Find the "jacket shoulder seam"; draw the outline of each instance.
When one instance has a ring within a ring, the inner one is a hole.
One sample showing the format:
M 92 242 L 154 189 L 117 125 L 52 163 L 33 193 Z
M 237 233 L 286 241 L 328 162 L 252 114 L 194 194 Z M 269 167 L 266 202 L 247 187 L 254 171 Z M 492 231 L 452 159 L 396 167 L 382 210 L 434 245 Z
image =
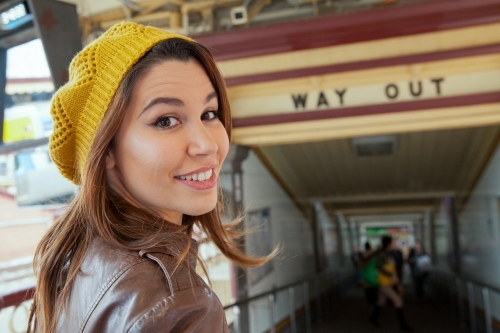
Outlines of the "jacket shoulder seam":
M 175 294 L 172 294 L 159 300 L 142 314 L 133 322 L 132 322 L 130 326 L 126 331 L 126 333 L 130 333 L 130 332 L 135 325 L 145 317 L 149 315 L 151 312 L 155 310 L 155 308 L 166 302 L 167 300 L 172 298 Z M 211 289 L 206 286 L 193 286 L 192 288 L 188 289 L 181 290 L 178 292 L 187 292 L 189 291 L 194 293 L 196 289 L 198 289 L 209 290 L 212 294 L 213 292 Z
M 88 321 L 98 304 L 109 289 L 125 272 L 138 265 L 148 261 L 144 259 L 140 259 L 140 261 L 126 266 L 121 269 L 112 276 L 108 281 L 101 289 L 96 297 L 82 323 L 80 328 L 78 332 L 82 333 Z

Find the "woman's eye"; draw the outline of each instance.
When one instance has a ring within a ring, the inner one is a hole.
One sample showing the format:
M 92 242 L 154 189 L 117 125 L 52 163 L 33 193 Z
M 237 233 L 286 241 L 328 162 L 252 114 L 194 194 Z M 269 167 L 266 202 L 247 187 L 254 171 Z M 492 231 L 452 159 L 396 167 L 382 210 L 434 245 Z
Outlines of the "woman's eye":
M 201 119 L 204 120 L 210 120 L 219 119 L 220 115 L 220 111 L 208 111 L 203 113 Z
M 177 118 L 168 116 L 164 116 L 157 119 L 154 125 L 163 128 L 170 128 L 180 124 L 180 122 Z

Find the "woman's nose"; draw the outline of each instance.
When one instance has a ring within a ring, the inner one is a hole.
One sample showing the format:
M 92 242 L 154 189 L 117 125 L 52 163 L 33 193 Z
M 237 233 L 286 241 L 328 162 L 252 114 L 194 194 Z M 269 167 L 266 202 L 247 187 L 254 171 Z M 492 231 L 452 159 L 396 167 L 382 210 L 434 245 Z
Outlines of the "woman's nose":
M 215 154 L 218 150 L 218 144 L 214 134 L 212 130 L 201 121 L 198 123 L 191 125 L 187 134 L 188 144 L 188 153 L 190 156 L 205 155 L 211 155 Z

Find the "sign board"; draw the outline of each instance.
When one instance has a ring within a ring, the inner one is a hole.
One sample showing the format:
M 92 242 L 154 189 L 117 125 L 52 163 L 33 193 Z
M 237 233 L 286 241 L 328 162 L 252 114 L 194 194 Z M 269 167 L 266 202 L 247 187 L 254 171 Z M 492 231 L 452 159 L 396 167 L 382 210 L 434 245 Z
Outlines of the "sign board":
M 480 72 L 466 73 L 454 75 L 414 79 L 410 81 L 398 81 L 348 87 L 333 87 L 324 86 L 321 90 L 301 91 L 293 91 L 283 94 L 244 98 L 231 100 L 231 106 L 235 118 L 252 117 L 303 112 L 368 105 L 385 104 L 395 102 L 413 101 L 425 99 L 441 98 L 489 92 L 500 91 L 500 69 Z

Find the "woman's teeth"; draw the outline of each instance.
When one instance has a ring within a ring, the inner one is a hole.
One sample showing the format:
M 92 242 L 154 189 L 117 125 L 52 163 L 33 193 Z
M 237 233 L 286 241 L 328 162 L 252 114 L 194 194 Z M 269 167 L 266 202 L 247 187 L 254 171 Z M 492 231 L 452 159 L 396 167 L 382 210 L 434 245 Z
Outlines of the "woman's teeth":
M 210 179 L 212 175 L 213 171 L 211 168 L 209 171 L 203 172 L 198 173 L 185 176 L 179 176 L 176 178 L 182 179 L 180 180 L 197 181 L 204 181 Z

